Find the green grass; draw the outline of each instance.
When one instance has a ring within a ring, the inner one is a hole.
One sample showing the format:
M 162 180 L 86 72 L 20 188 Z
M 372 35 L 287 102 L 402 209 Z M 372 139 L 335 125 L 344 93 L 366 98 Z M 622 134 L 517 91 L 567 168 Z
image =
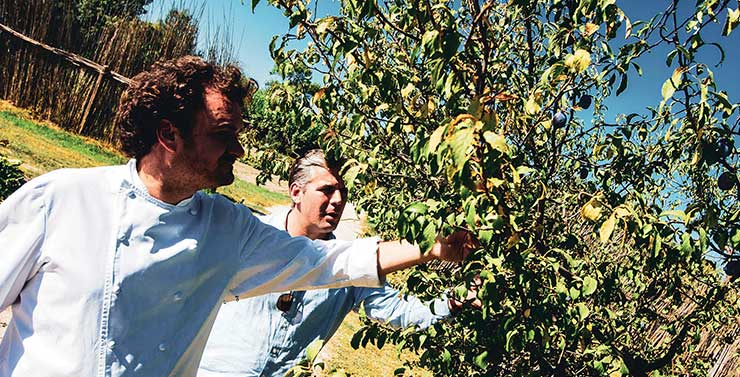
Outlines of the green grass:
M 270 191 L 261 186 L 247 182 L 237 178 L 231 185 L 219 188 L 217 192 L 229 197 L 235 201 L 240 202 L 262 213 L 266 213 L 265 208 L 275 205 L 286 205 L 290 203 L 289 197 L 283 194 Z
M 55 169 L 70 167 L 87 167 L 120 164 L 125 163 L 126 159 L 112 148 L 91 139 L 86 138 L 31 120 L 20 111 L 4 110 L 0 112 L 0 140 L 5 140 L 0 148 L 0 152 L 11 158 L 20 159 L 23 163 L 22 168 L 29 177 L 33 177 Z
M 123 164 L 128 159 L 114 148 L 96 140 L 65 131 L 51 124 L 34 120 L 28 112 L 14 107 L 6 102 L 0 101 L 0 154 L 9 158 L 23 161 L 21 169 L 29 179 L 50 171 L 62 168 L 79 168 Z M 286 195 L 272 192 L 254 184 L 237 179 L 232 185 L 220 188 L 218 191 L 256 210 L 264 212 L 266 207 L 290 202 Z

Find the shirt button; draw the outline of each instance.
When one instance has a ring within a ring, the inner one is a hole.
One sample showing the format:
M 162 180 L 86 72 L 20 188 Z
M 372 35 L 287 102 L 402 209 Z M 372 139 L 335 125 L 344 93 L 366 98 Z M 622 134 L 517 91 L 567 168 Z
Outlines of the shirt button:
M 193 216 L 197 215 L 198 212 L 197 209 L 193 208 L 192 207 L 189 211 L 189 213 Z
M 129 198 L 131 199 L 135 199 L 136 197 L 136 193 L 132 191 L 130 191 L 128 195 Z
M 108 343 L 108 347 L 109 349 L 113 349 L 115 345 L 115 341 L 111 340 Z
M 279 354 L 279 350 L 276 346 L 272 348 L 270 352 L 272 356 L 277 356 Z
M 163 352 L 166 351 L 166 345 L 164 343 L 160 343 L 162 344 L 159 344 L 158 349 Z
M 174 301 L 180 301 L 182 298 L 182 293 L 178 291 L 179 292 L 177 292 L 173 295 Z

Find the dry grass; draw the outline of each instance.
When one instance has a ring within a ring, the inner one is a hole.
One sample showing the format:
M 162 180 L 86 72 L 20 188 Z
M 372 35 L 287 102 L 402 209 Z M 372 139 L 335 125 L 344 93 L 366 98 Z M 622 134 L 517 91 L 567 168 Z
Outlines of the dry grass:
M 32 178 L 52 170 L 63 168 L 81 168 L 125 163 L 127 159 L 113 147 L 94 139 L 74 134 L 63 130 L 51 123 L 38 120 L 28 111 L 20 109 L 5 101 L 0 101 L 0 154 L 22 161 L 21 169 L 28 178 Z M 289 199 L 286 195 L 272 192 L 250 183 L 237 179 L 232 185 L 220 188 L 219 192 L 260 211 L 269 206 L 288 203 Z

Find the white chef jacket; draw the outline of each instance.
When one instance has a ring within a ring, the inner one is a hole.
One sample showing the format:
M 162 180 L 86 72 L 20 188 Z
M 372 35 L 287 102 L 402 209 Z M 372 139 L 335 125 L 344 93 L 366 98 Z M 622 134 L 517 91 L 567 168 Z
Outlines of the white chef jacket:
M 87 169 L 67 169 L 55 171 L 30 181 L 0 205 L 0 310 L 12 305 L 12 319 L 0 346 L 0 376 L 194 376 L 220 302 L 227 298 L 255 296 L 275 291 L 354 285 L 381 286 L 377 271 L 377 238 L 354 241 L 311 241 L 304 237 L 293 237 L 257 220 L 246 207 L 232 203 L 218 195 L 199 193 L 175 205 L 166 204 L 150 196 L 137 175 L 135 159 L 126 165 Z

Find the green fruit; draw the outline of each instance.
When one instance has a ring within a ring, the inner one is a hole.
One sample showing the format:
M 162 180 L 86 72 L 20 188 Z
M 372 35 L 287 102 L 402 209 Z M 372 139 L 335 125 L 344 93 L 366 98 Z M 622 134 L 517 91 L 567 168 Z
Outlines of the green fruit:
M 721 190 L 726 191 L 732 189 L 736 183 L 736 177 L 733 173 L 729 172 L 723 172 L 719 177 L 717 183 L 718 181 L 718 186 Z

